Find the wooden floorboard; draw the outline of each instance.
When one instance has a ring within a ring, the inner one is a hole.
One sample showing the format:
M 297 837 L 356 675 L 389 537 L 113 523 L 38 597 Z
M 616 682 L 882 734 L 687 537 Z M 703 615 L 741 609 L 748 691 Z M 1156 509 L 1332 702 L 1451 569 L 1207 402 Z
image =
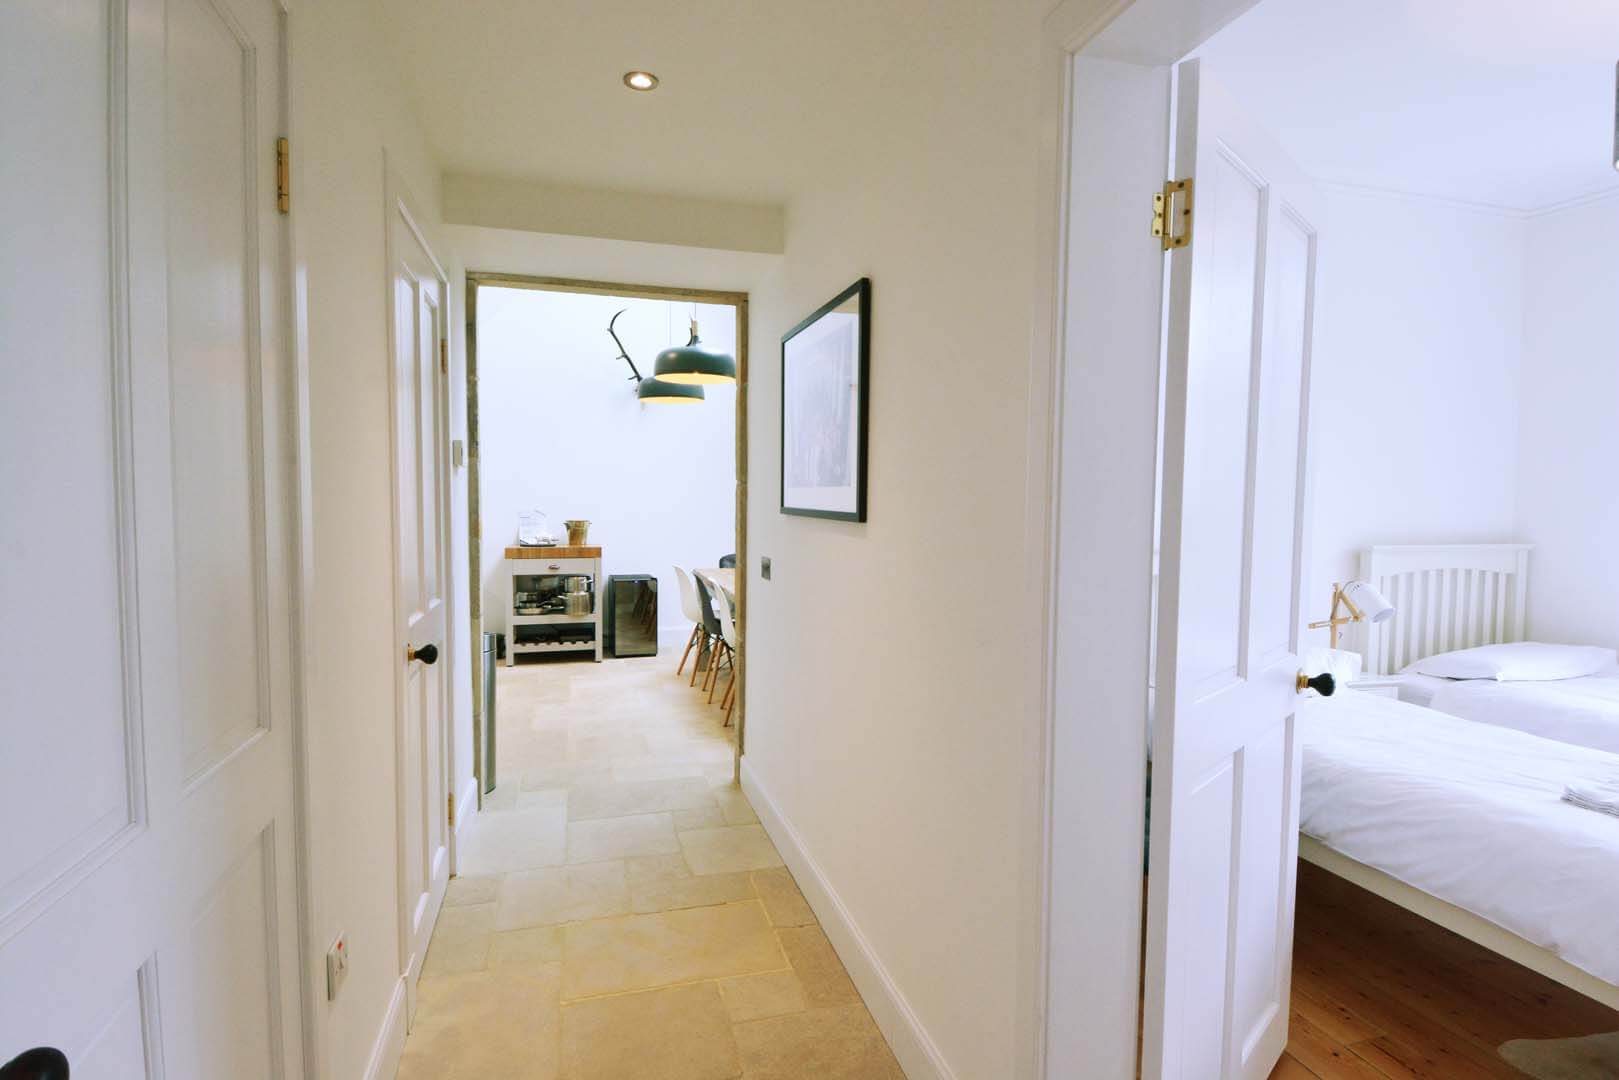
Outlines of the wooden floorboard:
M 1499 1058 L 1498 1045 L 1515 1038 L 1558 1038 L 1619 1030 L 1619 1014 L 1313 865 L 1300 862 L 1290 1036 L 1287 1050 L 1270 1080 L 1520 1080 L 1524 1075 Z

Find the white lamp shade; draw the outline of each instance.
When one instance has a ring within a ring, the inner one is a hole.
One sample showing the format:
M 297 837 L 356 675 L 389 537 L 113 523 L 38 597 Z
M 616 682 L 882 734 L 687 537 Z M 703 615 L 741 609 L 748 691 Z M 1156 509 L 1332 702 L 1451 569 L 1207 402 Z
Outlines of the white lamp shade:
M 1375 624 L 1384 622 L 1394 614 L 1395 608 L 1376 588 L 1364 581 L 1357 580 L 1349 583 L 1343 588 L 1344 596 L 1362 615 L 1367 622 Z

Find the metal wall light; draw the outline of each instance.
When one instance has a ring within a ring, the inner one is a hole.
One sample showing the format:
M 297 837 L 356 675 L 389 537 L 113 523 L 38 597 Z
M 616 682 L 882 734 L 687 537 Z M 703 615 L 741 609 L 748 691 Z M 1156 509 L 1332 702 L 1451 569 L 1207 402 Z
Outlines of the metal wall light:
M 607 331 L 619 349 L 619 355 L 628 365 L 632 373 L 631 378 L 637 385 L 637 398 L 644 402 L 667 403 L 693 403 L 703 401 L 706 395 L 701 385 L 683 384 L 655 377 L 647 378 L 642 376 L 616 333 L 615 327 L 616 321 L 627 309 L 622 309 L 611 318 Z

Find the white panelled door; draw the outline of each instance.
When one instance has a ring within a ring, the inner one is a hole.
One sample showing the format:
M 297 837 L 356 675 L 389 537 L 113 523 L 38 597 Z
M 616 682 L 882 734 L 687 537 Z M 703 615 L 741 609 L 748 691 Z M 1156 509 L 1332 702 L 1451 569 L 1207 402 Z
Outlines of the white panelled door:
M 1189 60 L 1177 69 L 1174 177 L 1193 179 L 1192 243 L 1171 254 L 1165 395 L 1161 591 L 1154 740 L 1143 1076 L 1264 1079 L 1285 1048 L 1289 1010 L 1300 763 L 1294 723 L 1304 529 L 1308 384 L 1318 211 L 1311 189 L 1278 149 Z
M 0 782 L 11 816 L 0 834 L 0 1062 L 35 1044 L 61 1048 L 77 1077 L 274 1078 L 303 1076 L 294 814 L 295 387 L 288 324 L 286 219 L 276 210 L 276 138 L 283 133 L 283 14 L 276 0 L 9 0 L 0 10 L 0 141 L 0 325 L 6 329 L 0 413 L 0 656 Z
M 446 603 L 449 582 L 446 528 L 448 520 L 446 326 L 444 277 L 403 199 L 390 194 L 388 207 L 392 327 L 396 509 L 396 609 L 400 647 L 398 731 L 400 822 L 401 972 L 407 979 L 407 1015 L 414 1016 L 416 984 L 448 882 L 451 838 L 448 825 L 449 775 L 449 625 Z

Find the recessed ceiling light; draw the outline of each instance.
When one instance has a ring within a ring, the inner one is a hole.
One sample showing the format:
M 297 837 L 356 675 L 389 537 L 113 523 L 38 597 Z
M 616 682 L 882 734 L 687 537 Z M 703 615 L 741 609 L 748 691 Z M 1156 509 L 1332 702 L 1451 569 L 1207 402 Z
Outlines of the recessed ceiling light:
M 653 90 L 658 86 L 659 80 L 657 76 L 649 72 L 637 70 L 632 70 L 624 74 L 623 81 L 626 86 L 633 90 L 644 92 Z

